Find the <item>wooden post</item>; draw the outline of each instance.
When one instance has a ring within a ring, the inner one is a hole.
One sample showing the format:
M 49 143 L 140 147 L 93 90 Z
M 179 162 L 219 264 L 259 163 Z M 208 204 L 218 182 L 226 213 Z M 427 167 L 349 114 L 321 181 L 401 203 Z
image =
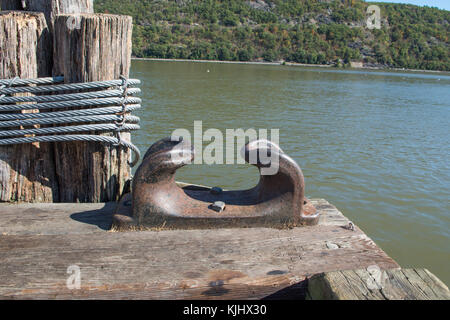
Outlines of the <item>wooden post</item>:
M 93 4 L 93 0 L 26 0 L 24 8 L 22 4 L 22 0 L 0 0 L 0 6 L 1 10 L 21 10 L 43 12 L 47 20 L 50 30 L 51 30 L 55 18 L 57 14 L 72 13 L 94 13 Z
M 45 16 L 50 34 L 52 36 L 53 32 L 53 26 L 55 17 L 59 14 L 80 13 L 93 13 L 94 11 L 93 0 L 18 0 L 0 0 L 0 10 L 20 10 L 38 12 L 43 12 Z M 50 47 L 53 47 L 51 41 L 52 41 L 52 37 L 50 37 Z M 50 67 L 52 64 L 52 58 L 49 59 Z
M 54 75 L 64 75 L 65 83 L 118 79 L 122 75 L 128 77 L 131 62 L 132 18 L 127 16 L 99 14 L 83 14 L 79 15 L 58 15 L 55 20 L 54 29 Z M 127 162 L 130 157 L 130 152 L 121 148 L 109 147 L 98 143 L 71 142 L 69 143 L 55 143 L 55 157 L 56 171 L 60 188 L 60 202 L 97 202 L 114 201 L 118 199 L 126 182 L 130 178 L 131 171 Z M 129 141 L 131 136 L 122 132 L 122 138 Z M 76 28 L 73 27 L 72 19 L 77 19 Z
M 51 76 L 51 41 L 44 14 L 38 13 L 12 11 L 0 13 L 0 79 L 5 79 L 17 77 L 28 78 Z M 0 201 L 52 202 L 59 191 L 55 176 L 55 167 L 53 159 L 53 150 L 50 144 L 34 143 L 0 147 Z
M 52 66 L 55 75 L 64 75 L 66 83 L 118 79 L 121 75 L 128 76 L 131 60 L 131 48 L 132 22 L 131 17 L 108 15 L 81 14 L 93 12 L 93 0 L 27 0 L 24 9 L 21 0 L 0 0 L 0 9 L 17 9 L 43 12 L 45 14 L 3 13 L 4 17 L 10 14 L 14 21 L 6 20 L 0 23 L 0 57 L 1 67 L 0 78 L 20 77 L 25 78 L 41 77 L 50 75 Z M 57 202 L 93 202 L 114 201 L 118 199 L 131 173 L 127 162 L 131 155 L 129 151 L 94 143 L 73 142 L 67 143 L 23 145 L 0 148 L 0 201 Z M 21 14 L 25 17 L 39 17 L 35 33 L 25 28 L 21 19 L 17 18 Z M 122 133 L 122 139 L 130 141 L 130 134 Z M 74 13 L 71 15 L 57 15 L 61 13 Z M 24 55 L 25 50 L 35 50 Z M 49 26 L 45 25 L 45 16 Z M 54 34 L 53 45 L 51 35 Z

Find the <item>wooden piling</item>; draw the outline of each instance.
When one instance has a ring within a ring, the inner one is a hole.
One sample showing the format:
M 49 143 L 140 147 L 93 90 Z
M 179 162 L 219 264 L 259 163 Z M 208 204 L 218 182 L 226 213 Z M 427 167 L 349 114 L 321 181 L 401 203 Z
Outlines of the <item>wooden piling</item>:
M 51 76 L 51 41 L 46 21 L 43 13 L 17 12 L 0 12 L 0 79 L 5 79 L 17 77 L 24 78 L 31 78 Z M 50 144 L 42 143 L 35 143 L 0 147 L 0 201 L 52 202 L 59 191 L 55 176 L 55 166 L 53 160 L 53 150 Z M 38 110 L 31 110 L 32 113 Z
M 128 77 L 131 62 L 132 18 L 127 16 L 109 15 L 93 15 L 93 0 L 28 0 L 24 9 L 20 1 L 0 0 L 1 9 L 15 9 L 37 11 L 44 13 L 3 12 L 1 21 L 0 58 L 0 78 L 34 78 L 52 75 L 62 75 L 67 83 L 118 79 L 122 75 Z M 131 173 L 128 163 L 132 153 L 125 149 L 90 142 L 69 142 L 10 146 L 0 148 L 0 201 L 51 202 L 93 202 L 114 201 L 118 199 Z M 130 141 L 130 133 L 122 133 L 121 138 L 126 141 Z M 32 30 L 30 19 L 37 20 L 33 25 L 37 30 Z
M 51 30 L 54 20 L 58 14 L 81 13 L 94 13 L 93 4 L 93 0 L 27 0 L 24 8 L 22 4 L 22 0 L 0 0 L 0 6 L 1 10 L 21 10 L 30 11 L 43 12 L 46 18 L 48 24 Z
M 50 54 L 48 61 L 50 68 L 52 67 L 53 59 L 51 54 L 53 45 L 52 42 L 54 20 L 58 14 L 85 13 L 94 13 L 93 0 L 26 0 L 25 2 L 21 0 L 0 0 L 0 10 L 18 10 L 30 12 L 43 12 L 46 20 L 50 36 L 47 40 L 50 48 L 49 52 Z
M 58 15 L 55 20 L 54 29 L 54 75 L 64 75 L 65 83 L 108 80 L 117 79 L 122 75 L 128 78 L 131 62 L 132 18 L 127 16 L 99 14 L 82 14 L 80 15 Z M 60 188 L 60 202 L 94 202 L 117 201 L 131 173 L 130 168 L 127 162 L 131 156 L 129 150 L 93 143 L 81 142 L 55 143 L 55 156 L 56 172 Z M 130 141 L 130 133 L 122 133 L 122 139 Z M 78 19 L 74 25 L 73 19 Z M 112 133 L 102 133 L 108 136 Z

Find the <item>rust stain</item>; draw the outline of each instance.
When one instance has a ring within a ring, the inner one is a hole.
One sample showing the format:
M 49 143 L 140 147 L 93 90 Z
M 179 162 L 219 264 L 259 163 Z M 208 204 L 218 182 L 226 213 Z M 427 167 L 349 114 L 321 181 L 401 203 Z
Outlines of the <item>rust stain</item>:
M 178 287 L 184 290 L 185 289 L 195 288 L 199 287 L 204 286 L 204 284 L 202 285 L 199 281 L 195 280 L 182 280 L 179 285 Z

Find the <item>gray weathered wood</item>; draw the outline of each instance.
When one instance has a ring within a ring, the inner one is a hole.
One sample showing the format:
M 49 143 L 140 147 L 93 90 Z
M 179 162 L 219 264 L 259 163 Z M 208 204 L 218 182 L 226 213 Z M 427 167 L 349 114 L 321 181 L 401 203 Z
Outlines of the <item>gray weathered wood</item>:
M 111 226 L 111 217 L 116 211 L 117 203 L 111 202 L 106 203 L 36 203 L 0 204 L 0 234 L 19 235 L 48 235 L 74 233 L 102 233 Z M 318 225 L 343 227 L 348 225 L 349 220 L 338 210 L 324 199 L 312 199 L 313 204 L 321 211 L 321 216 Z
M 46 18 L 47 22 L 51 30 L 56 15 L 61 14 L 84 13 L 94 13 L 93 0 L 26 0 L 26 7 L 23 9 L 21 0 L 0 0 L 0 6 L 1 10 L 23 10 L 28 11 L 43 12 Z
M 132 18 L 127 16 L 99 14 L 83 14 L 79 15 L 58 15 L 55 20 L 54 31 L 54 75 L 63 75 L 66 83 L 119 79 L 122 74 L 128 78 L 131 60 Z M 68 143 L 55 143 L 55 152 L 56 172 L 60 186 L 59 201 L 64 202 L 104 202 L 117 200 L 132 172 L 127 162 L 131 155 L 129 150 L 103 145 L 98 143 L 76 142 Z M 130 133 L 122 133 L 122 139 L 130 141 Z M 70 23 L 71 19 L 78 19 L 75 28 Z M 108 136 L 112 133 L 103 133 Z
M 381 270 L 381 272 L 370 272 L 366 269 L 353 270 L 337 271 L 319 274 L 312 277 L 308 282 L 308 295 L 310 299 L 317 300 L 427 300 L 450 300 L 450 291 L 446 285 L 430 272 L 426 269 L 407 269 Z
M 56 203 L 46 204 L 42 203 L 30 204 L 0 204 L 0 234 L 7 235 L 51 235 L 78 234 L 102 233 L 110 229 L 112 216 L 116 205 L 113 201 L 106 203 Z
M 266 228 L 125 232 L 107 232 L 99 225 L 110 217 L 114 207 L 95 204 L 72 205 L 65 208 L 62 204 L 38 205 L 2 205 L 0 219 L 0 275 L 0 298 L 52 298 L 145 299 L 185 299 L 189 298 L 210 299 L 253 299 L 276 296 L 278 292 L 297 292 L 306 278 L 320 272 L 365 268 L 375 264 L 385 269 L 399 268 L 397 264 L 357 227 L 354 232 L 345 228 L 349 221 L 336 209 L 324 200 L 312 200 L 324 216 L 318 226 L 282 230 Z M 67 269 L 71 264 L 81 267 L 81 290 L 70 290 L 66 287 Z M 96 214 L 101 212 L 105 220 L 95 218 Z M 39 219 L 48 223 L 45 227 Z M 20 214 L 21 218 L 14 220 Z
M 43 14 L 26 12 L 12 11 L 10 12 L 0 12 L 0 79 L 7 79 L 16 77 L 28 78 L 51 76 L 51 58 L 52 46 L 48 28 Z M 0 201 L 13 201 L 46 202 L 53 201 L 58 190 L 55 177 L 55 166 L 53 160 L 53 150 L 50 144 L 42 143 L 34 143 L 0 147 Z M 26 112 L 38 112 L 38 110 L 32 110 Z
M 92 0 L 29 0 L 26 9 L 45 12 L 50 25 L 55 24 L 53 48 L 49 30 L 45 25 L 46 35 L 38 38 L 40 42 L 45 41 L 46 47 L 41 46 L 36 54 L 28 54 L 27 58 L 38 58 L 40 63 L 45 63 L 46 71 L 32 74 L 28 72 L 15 72 L 9 65 L 14 63 L 19 66 L 17 70 L 26 70 L 27 66 L 21 60 L 15 61 L 20 53 L 8 52 L 15 49 L 14 41 L 24 46 L 32 46 L 29 33 L 23 33 L 20 39 L 13 39 L 9 30 L 4 30 L 5 34 L 2 47 L 6 53 L 1 58 L 12 60 L 4 62 L 2 78 L 18 76 L 23 78 L 42 76 L 48 76 L 51 72 L 52 63 L 56 62 L 53 69 L 55 75 L 64 75 L 66 83 L 118 79 L 121 75 L 128 76 L 131 59 L 131 47 L 132 25 L 131 17 L 108 15 L 79 14 L 79 12 L 93 12 Z M 0 169 L 2 184 L 0 200 L 7 201 L 52 202 L 96 202 L 117 200 L 131 173 L 127 162 L 130 157 L 129 151 L 94 143 L 72 142 L 74 143 L 37 144 L 39 155 L 28 157 L 30 151 L 22 152 L 18 150 L 35 150 L 37 145 L 27 145 L 2 148 L 4 155 L 0 164 Z M 31 174 L 31 183 L 26 179 L 21 183 L 21 175 L 16 176 L 10 167 L 13 160 L 18 169 Z M 40 186 L 35 187 L 34 180 L 45 179 L 45 195 L 41 194 Z M 122 140 L 130 140 L 130 133 L 122 133 Z M 62 12 L 76 12 L 76 14 L 55 16 Z M 20 21 L 15 21 L 13 25 L 21 29 Z M 8 16 L 24 14 L 10 12 Z M 40 27 L 46 23 L 41 21 Z M 5 28 L 11 27 L 5 24 Z M 54 50 L 53 59 L 51 54 Z

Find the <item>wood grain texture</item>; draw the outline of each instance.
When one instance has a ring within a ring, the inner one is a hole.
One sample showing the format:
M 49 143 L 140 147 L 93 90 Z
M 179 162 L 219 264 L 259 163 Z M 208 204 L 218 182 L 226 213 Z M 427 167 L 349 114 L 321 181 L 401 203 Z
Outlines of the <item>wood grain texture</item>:
M 22 7 L 21 0 L 0 0 L 0 6 L 1 10 L 21 10 L 37 12 L 43 12 L 46 18 L 47 22 L 51 29 L 55 19 L 58 14 L 87 13 L 94 13 L 93 0 L 27 0 L 25 9 Z
M 385 270 L 378 275 L 365 269 L 358 270 L 349 270 L 324 273 L 313 276 L 308 283 L 308 295 L 310 299 L 317 300 L 450 300 L 450 291 L 446 285 L 430 272 L 426 269 L 405 269 Z
M 55 20 L 54 41 L 54 75 L 64 75 L 65 83 L 96 81 L 118 79 L 122 75 L 128 77 L 131 61 L 132 17 L 124 16 L 100 14 L 83 14 L 81 15 L 58 15 Z M 131 155 L 129 150 L 104 145 L 97 143 L 77 142 L 55 143 L 55 152 L 56 172 L 60 186 L 59 202 L 99 202 L 116 201 L 120 195 L 126 182 L 130 178 L 131 171 L 127 162 Z M 79 19 L 77 23 L 80 28 L 72 28 L 69 19 Z M 130 133 L 122 133 L 122 139 L 130 141 Z M 101 133 L 106 136 L 112 133 Z
M 0 79 L 7 79 L 16 77 L 27 78 L 45 77 L 51 75 L 51 55 L 52 51 L 50 35 L 43 13 L 31 13 L 12 11 L 10 12 L 0 12 Z M 41 143 L 34 143 L 0 147 L 0 201 L 52 202 L 58 189 L 55 176 L 55 167 L 53 159 L 53 150 L 51 144 Z M 30 110 L 29 112 L 38 112 L 38 110 Z
M 95 215 L 101 211 L 105 222 L 115 208 L 108 206 L 99 209 L 99 204 L 84 204 L 83 213 L 78 206 L 64 208 L 61 204 L 41 205 L 2 205 L 0 209 L 3 213 L 0 217 L 0 254 L 2 258 L 0 262 L 0 298 L 90 299 L 257 299 L 276 296 L 280 292 L 289 292 L 290 298 L 302 288 L 305 279 L 316 273 L 339 270 L 362 269 L 375 264 L 385 269 L 399 268 L 397 264 L 357 227 L 354 232 L 345 228 L 349 221 L 335 208 L 324 200 L 314 199 L 314 203 L 321 212 L 322 218 L 318 226 L 282 230 L 266 228 L 126 232 L 107 232 L 98 225 Z M 71 290 L 66 288 L 67 269 L 72 264 L 81 268 L 81 289 Z M 32 217 L 35 213 L 48 224 L 46 228 Z M 20 211 L 23 218 L 14 222 L 12 216 Z M 54 218 L 61 213 L 62 218 Z
M 6 204 L 0 205 L 0 234 L 7 235 L 51 235 L 80 234 L 103 233 L 110 229 L 112 216 L 116 205 L 113 201 L 108 203 L 80 203 L 76 204 L 72 203 L 30 204 Z

